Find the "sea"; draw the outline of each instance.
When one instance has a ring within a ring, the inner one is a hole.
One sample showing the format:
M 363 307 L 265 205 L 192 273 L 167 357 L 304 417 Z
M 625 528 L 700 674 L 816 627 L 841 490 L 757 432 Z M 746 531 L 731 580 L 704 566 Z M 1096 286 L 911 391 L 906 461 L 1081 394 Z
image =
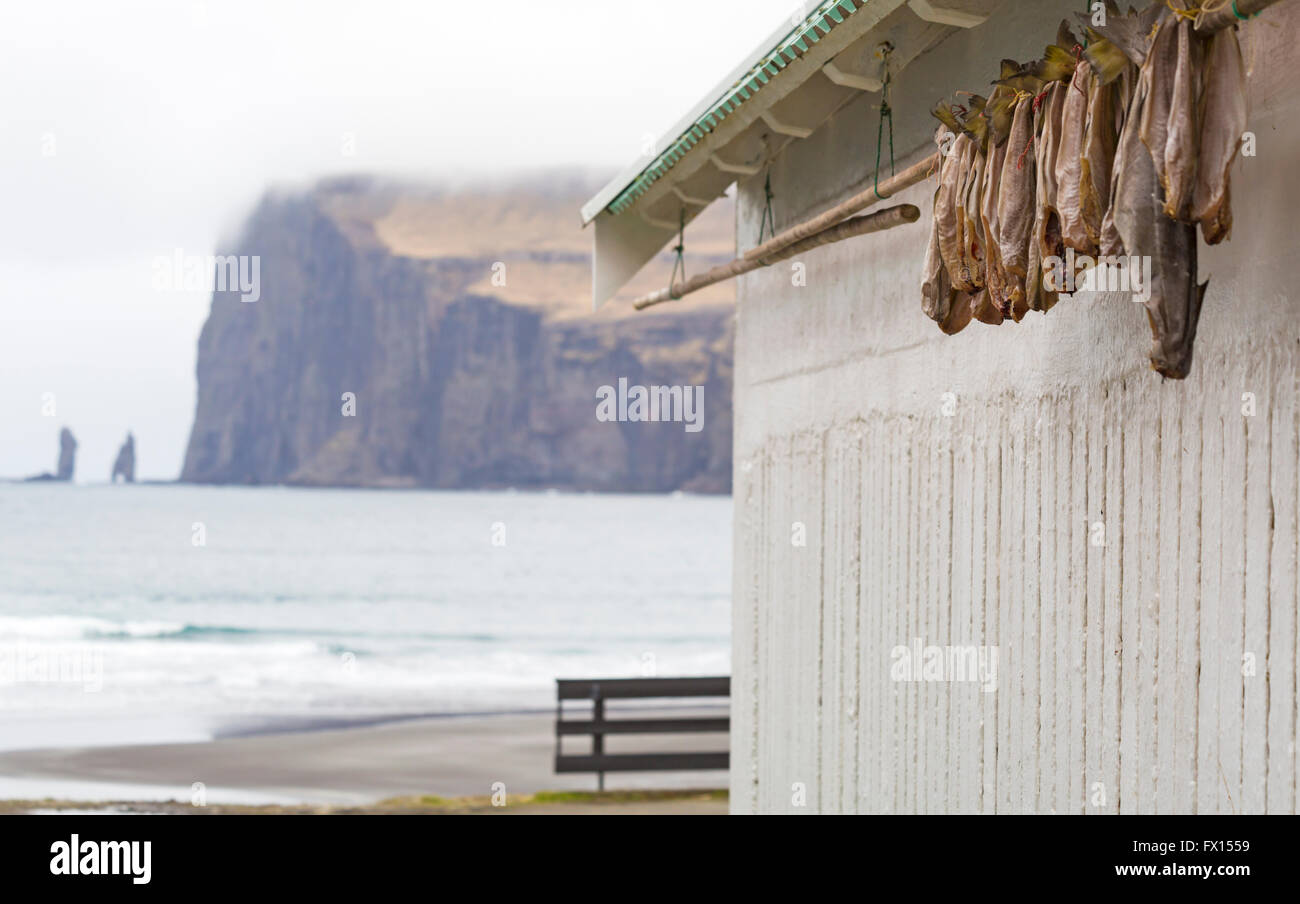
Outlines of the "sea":
M 445 492 L 170 485 L 97 485 L 0 483 L 0 749 L 197 741 L 268 731 L 346 725 L 443 714 L 553 710 L 556 678 L 713 675 L 729 673 L 731 499 L 725 497 L 534 492 Z

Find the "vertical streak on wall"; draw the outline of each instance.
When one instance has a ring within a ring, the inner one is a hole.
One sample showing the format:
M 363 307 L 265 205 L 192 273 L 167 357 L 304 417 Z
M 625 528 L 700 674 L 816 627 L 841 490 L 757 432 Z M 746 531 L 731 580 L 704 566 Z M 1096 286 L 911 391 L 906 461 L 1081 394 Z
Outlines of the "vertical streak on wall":
M 1268 605 L 1270 556 L 1274 517 L 1270 491 L 1271 449 L 1267 414 L 1275 400 L 1272 390 L 1274 376 L 1273 355 L 1267 354 L 1249 363 L 1246 383 L 1257 387 L 1259 415 L 1244 419 L 1247 446 L 1245 499 L 1246 511 L 1251 513 L 1245 524 L 1244 547 L 1245 551 L 1243 649 L 1250 662 L 1244 665 L 1242 753 L 1242 812 L 1256 813 L 1265 812 L 1267 796 L 1267 730 L 1268 684 L 1266 676 L 1268 657 Z
M 1058 488 L 1055 434 L 1058 427 L 1054 407 L 1049 400 L 1039 400 L 1038 443 L 1041 456 L 1040 472 L 1043 476 L 1039 502 L 1039 570 L 1041 577 L 1039 588 L 1039 629 L 1035 644 L 1036 649 L 1038 732 L 1037 739 L 1041 768 L 1038 772 L 1038 786 L 1035 805 L 1036 812 L 1053 812 L 1057 807 L 1056 734 L 1056 702 L 1054 650 L 1056 612 L 1056 576 L 1058 572 L 1055 539 L 1059 531 L 1056 521 L 1056 497 Z
M 1197 813 L 1217 813 L 1221 811 L 1221 771 L 1218 761 L 1217 748 L 1220 731 L 1218 688 L 1221 682 L 1219 667 L 1222 650 L 1217 641 L 1222 603 L 1221 587 L 1223 538 L 1223 411 L 1207 398 L 1202 412 L 1203 490 L 1201 585 L 1201 616 L 1198 642 L 1200 669 L 1198 718 Z
M 1138 494 L 1132 487 L 1136 481 L 1136 466 L 1128 462 L 1140 452 L 1141 425 L 1129 396 L 1127 380 L 1117 387 L 1103 387 L 1101 423 L 1088 429 L 1089 444 L 1081 464 L 1088 471 L 1092 454 L 1097 456 L 1089 482 L 1093 502 L 1088 515 L 1102 526 L 1099 542 L 1090 537 L 1086 550 L 1090 574 L 1094 567 L 1098 574 L 1097 594 L 1101 596 L 1103 579 L 1107 597 L 1089 606 L 1091 640 L 1088 648 L 1089 678 L 1086 693 L 1101 695 L 1097 723 L 1088 729 L 1096 735 L 1098 755 L 1089 778 L 1090 806 L 1085 812 L 1114 814 L 1120 812 L 1124 740 L 1137 738 L 1130 704 L 1141 691 L 1131 691 L 1126 699 L 1127 684 L 1121 666 L 1122 656 L 1131 651 L 1135 663 L 1139 639 L 1136 630 L 1139 543 L 1130 542 L 1125 525 L 1139 526 Z M 1078 406 L 1080 416 L 1086 418 L 1093 405 Z
M 1191 664 L 1199 663 L 1201 528 L 1201 482 L 1203 443 L 1198 400 L 1185 397 L 1181 400 L 1181 463 L 1178 524 L 1170 526 L 1178 532 L 1179 542 L 1177 617 L 1178 621 L 1177 657 L 1179 665 L 1176 681 L 1176 734 L 1173 751 L 1172 802 L 1166 812 L 1195 813 L 1198 739 L 1197 675 Z
M 1162 491 L 1167 462 L 1162 452 L 1162 404 L 1160 395 L 1144 390 L 1145 411 L 1142 483 L 1139 497 L 1143 502 L 1142 539 L 1146 557 L 1141 569 L 1142 583 L 1140 638 L 1140 671 L 1138 677 L 1140 745 L 1138 771 L 1138 801 L 1131 802 L 1130 811 L 1149 814 L 1155 811 L 1157 781 L 1159 777 L 1159 732 L 1164 721 L 1164 708 L 1158 705 L 1163 688 L 1159 685 L 1161 642 L 1161 592 L 1160 575 L 1162 536 L 1161 525 Z
M 1224 500 L 1223 553 L 1219 642 L 1223 649 L 1220 659 L 1220 722 L 1218 757 L 1223 797 L 1219 808 L 1222 813 L 1242 813 L 1242 729 L 1244 712 L 1243 653 L 1245 570 L 1245 541 L 1247 473 L 1245 418 L 1231 418 L 1224 421 Z
M 948 559 L 950 570 L 949 592 L 942 598 L 948 605 L 949 635 L 966 643 L 972 643 L 971 605 L 972 539 L 973 477 L 972 438 L 968 435 L 956 440 L 952 456 L 952 468 L 948 496 L 951 501 L 952 531 L 951 553 Z M 950 808 L 960 813 L 971 813 L 976 810 L 970 794 L 973 787 L 971 755 L 973 751 L 971 716 L 977 710 L 973 687 L 962 685 L 950 687 L 946 717 L 949 727 L 946 764 L 947 790 L 944 799 Z

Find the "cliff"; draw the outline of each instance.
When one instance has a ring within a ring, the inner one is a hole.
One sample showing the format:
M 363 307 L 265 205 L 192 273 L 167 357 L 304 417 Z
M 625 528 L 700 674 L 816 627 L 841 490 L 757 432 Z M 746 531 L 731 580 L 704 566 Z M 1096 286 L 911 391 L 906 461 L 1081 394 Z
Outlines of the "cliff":
M 198 408 L 180 479 L 204 483 L 470 488 L 514 486 L 611 491 L 730 491 L 733 310 L 729 285 L 691 302 L 636 315 L 626 300 L 664 281 L 672 266 L 666 255 L 599 313 L 590 312 L 590 237 L 577 228 L 576 210 L 595 187 L 589 179 L 551 178 L 493 189 L 440 190 L 359 180 L 334 180 L 297 194 L 268 194 L 226 254 L 258 259 L 256 301 L 242 302 L 239 286 L 218 287 L 198 345 Z M 680 422 L 600 421 L 596 415 L 598 391 L 624 378 L 631 385 L 703 386 L 702 430 L 691 432 Z M 687 232 L 688 265 L 699 269 L 729 258 L 733 250 L 729 210 L 699 220 Z

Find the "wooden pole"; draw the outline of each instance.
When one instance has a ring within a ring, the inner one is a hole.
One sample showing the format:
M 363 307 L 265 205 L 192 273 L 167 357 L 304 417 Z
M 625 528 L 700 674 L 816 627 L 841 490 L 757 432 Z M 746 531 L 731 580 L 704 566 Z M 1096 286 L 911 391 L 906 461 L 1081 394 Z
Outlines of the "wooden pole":
M 878 192 L 874 186 L 849 198 L 818 216 L 788 229 L 743 254 L 747 260 L 768 258 L 782 249 L 818 233 L 851 216 L 901 191 L 926 179 L 932 172 L 937 171 L 941 158 L 939 151 L 881 183 Z
M 1198 34 L 1209 35 L 1234 25 L 1238 22 L 1250 17 L 1281 1 L 1279 0 L 1236 0 L 1235 9 L 1232 0 L 1224 0 L 1216 6 L 1205 5 L 1196 20 L 1195 28 Z
M 881 231 L 919 220 L 920 212 L 916 206 L 905 204 L 846 220 L 796 242 L 762 259 L 738 258 L 677 284 L 640 297 L 633 302 L 634 308 L 638 310 L 669 301 L 677 300 L 700 289 L 801 254 L 817 247 L 860 235 Z

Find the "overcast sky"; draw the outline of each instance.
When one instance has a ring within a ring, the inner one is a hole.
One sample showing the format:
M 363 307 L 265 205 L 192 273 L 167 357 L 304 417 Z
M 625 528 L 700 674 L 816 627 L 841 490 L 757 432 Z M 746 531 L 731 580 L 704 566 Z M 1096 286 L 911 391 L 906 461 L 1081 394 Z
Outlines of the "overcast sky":
M 589 0 L 494 0 L 484 3 L 399 0 L 44 0 L 0 5 L 0 314 L 0 476 L 22 476 L 54 468 L 59 426 L 70 425 L 80 441 L 77 480 L 104 481 L 127 429 L 136 432 L 139 478 L 176 478 L 193 417 L 195 344 L 210 302 L 203 293 L 160 292 L 152 286 L 152 260 L 174 253 L 211 255 L 268 186 L 301 183 L 335 172 L 369 172 L 426 178 L 481 177 L 559 166 L 619 169 L 636 159 L 647 139 L 663 133 L 808 0 L 659 0 L 652 4 Z M 42 414 L 52 396 L 55 416 Z

